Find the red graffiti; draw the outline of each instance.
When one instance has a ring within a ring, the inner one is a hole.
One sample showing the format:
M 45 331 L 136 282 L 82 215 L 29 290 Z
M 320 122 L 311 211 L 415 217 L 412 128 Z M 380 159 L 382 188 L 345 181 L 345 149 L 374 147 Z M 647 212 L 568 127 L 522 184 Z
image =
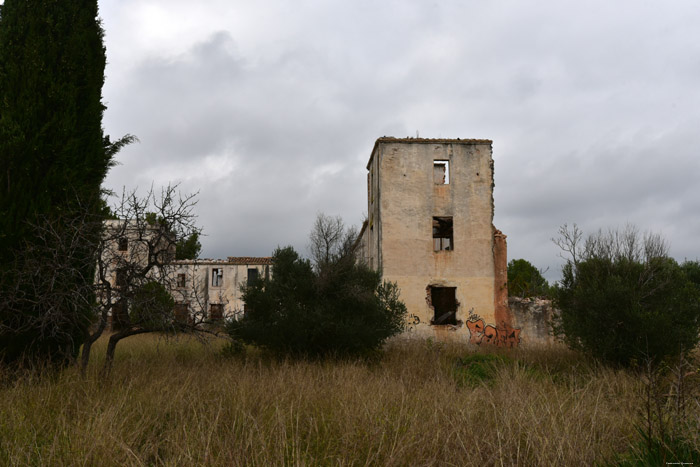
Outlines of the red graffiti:
M 473 344 L 480 345 L 483 343 L 490 344 L 500 347 L 506 347 L 510 348 L 517 347 L 520 342 L 520 329 L 513 328 L 505 324 L 500 327 L 492 325 L 485 325 L 483 319 L 479 319 L 474 321 L 468 321 L 467 324 L 470 334 L 470 338 L 469 342 Z
M 470 343 L 473 344 L 477 344 L 477 345 L 481 343 L 481 339 L 483 335 L 484 329 L 484 323 L 482 319 L 474 321 L 467 321 L 467 327 L 470 333 Z

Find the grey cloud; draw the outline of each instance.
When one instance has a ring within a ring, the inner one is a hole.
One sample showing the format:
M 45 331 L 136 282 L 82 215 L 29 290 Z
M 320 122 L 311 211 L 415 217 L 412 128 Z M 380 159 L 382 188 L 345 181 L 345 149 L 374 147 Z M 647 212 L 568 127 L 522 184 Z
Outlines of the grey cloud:
M 292 244 L 303 251 L 316 211 L 342 215 L 349 222 L 357 224 L 366 208 L 365 164 L 375 139 L 380 136 L 472 137 L 494 139 L 496 225 L 508 235 L 511 258 L 525 257 L 541 268 L 550 267 L 548 278 L 558 277 L 557 249 L 549 240 L 564 222 L 577 222 L 588 231 L 629 222 L 665 233 L 677 258 L 698 257 L 696 239 L 700 233 L 697 149 L 700 145 L 700 95 L 698 91 L 700 34 L 695 26 L 700 15 L 690 2 L 661 7 L 632 1 L 579 3 L 543 2 L 535 6 L 515 1 L 493 3 L 349 2 L 300 3 L 296 8 L 268 6 L 264 15 L 250 6 L 217 4 L 211 18 L 231 15 L 265 30 L 265 36 L 245 37 L 234 26 L 214 29 L 179 54 L 141 55 L 138 43 L 107 43 L 108 48 L 132 47 L 133 65 L 108 77 L 105 93 L 109 105 L 105 125 L 110 134 L 135 133 L 142 143 L 125 149 L 119 158 L 124 164 L 111 172 L 108 183 L 111 187 L 148 185 L 155 174 L 182 180 L 185 191 L 200 190 L 199 218 L 205 228 L 204 255 L 212 256 L 269 254 L 276 245 Z M 111 25 L 106 16 L 107 39 Z M 110 3 L 109 13 L 120 7 Z

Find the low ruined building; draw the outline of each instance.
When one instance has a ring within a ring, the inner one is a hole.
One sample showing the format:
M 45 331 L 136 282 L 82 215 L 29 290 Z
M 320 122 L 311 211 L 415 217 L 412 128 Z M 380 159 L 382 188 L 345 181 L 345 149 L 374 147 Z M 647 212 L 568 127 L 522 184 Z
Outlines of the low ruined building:
M 175 260 L 175 238 L 154 226 L 137 224 L 133 222 L 116 219 L 105 221 L 103 236 L 105 246 L 96 269 L 95 281 L 98 286 L 98 299 L 105 299 L 108 292 L 115 304 L 109 315 L 114 329 L 128 321 L 129 299 L 138 286 L 150 280 L 157 281 L 168 289 L 176 303 L 173 313 L 174 319 L 183 323 L 199 323 L 206 320 L 215 321 L 241 317 L 246 308 L 242 298 L 241 287 L 257 279 L 270 277 L 272 261 L 271 257 L 231 257 L 221 260 L 204 259 L 190 260 Z M 158 265 L 151 268 L 146 267 L 155 261 Z
M 171 292 L 178 306 L 179 314 L 184 317 L 185 313 L 203 315 L 213 321 L 225 319 L 236 319 L 241 317 L 245 311 L 241 288 L 259 278 L 269 278 L 271 273 L 272 257 L 229 257 L 224 260 L 203 259 L 174 261 L 171 266 L 174 274 L 176 287 Z
M 468 340 L 476 344 L 489 343 L 506 346 L 516 346 L 520 340 L 520 330 L 514 328 L 508 305 L 506 237 L 493 226 L 494 205 L 493 198 L 494 177 L 491 140 L 434 139 L 381 137 L 376 142 L 367 165 L 368 217 L 361 230 L 358 254 L 370 267 L 381 271 L 385 280 L 396 282 L 409 314 L 409 332 L 420 336 Z

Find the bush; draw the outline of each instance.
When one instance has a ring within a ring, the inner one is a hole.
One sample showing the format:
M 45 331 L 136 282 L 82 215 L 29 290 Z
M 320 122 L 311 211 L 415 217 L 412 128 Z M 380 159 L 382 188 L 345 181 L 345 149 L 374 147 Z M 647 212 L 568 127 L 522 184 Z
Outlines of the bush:
M 550 296 L 550 290 L 549 285 L 538 269 L 525 259 L 518 259 L 509 261 L 507 270 L 508 280 L 508 287 L 509 295 L 520 297 Z
M 464 386 L 475 387 L 483 383 L 490 384 L 494 381 L 497 375 L 499 368 L 512 361 L 508 357 L 497 354 L 472 354 L 457 360 L 454 370 L 455 379 L 460 386 Z
M 233 339 L 266 348 L 275 352 L 297 356 L 350 355 L 359 355 L 379 348 L 385 340 L 403 330 L 406 311 L 405 305 L 398 299 L 399 291 L 395 284 L 383 282 L 379 273 L 355 262 L 353 254 L 343 254 L 325 263 L 323 267 L 315 270 L 309 261 L 301 258 L 292 247 L 275 250 L 273 258 L 272 278 L 258 280 L 244 289 L 243 298 L 246 304 L 246 311 L 242 320 L 229 322 L 226 328 Z
M 161 283 L 154 281 L 149 281 L 143 285 L 135 292 L 132 306 L 129 315 L 130 323 L 136 323 L 142 328 L 155 331 L 168 330 L 172 329 L 172 324 L 174 317 L 173 313 L 175 302 L 168 290 Z
M 664 440 L 657 437 L 649 437 L 643 430 L 638 429 L 640 439 L 630 446 L 629 451 L 619 456 L 612 465 L 623 466 L 636 466 L 669 465 L 673 464 L 678 465 L 692 465 L 700 463 L 700 451 L 696 450 L 688 441 L 682 438 L 670 438 L 668 435 Z
M 589 236 L 582 248 L 580 244 L 581 234 L 575 225 L 571 232 L 564 225 L 559 243 L 572 255 L 563 268 L 563 278 L 555 292 L 555 304 L 561 311 L 559 322 L 555 326 L 555 330 L 570 347 L 588 352 L 605 361 L 625 365 L 648 359 L 657 362 L 679 354 L 684 349 L 693 349 L 697 343 L 700 326 L 700 292 L 685 272 L 688 266 L 681 266 L 666 254 L 668 248 L 658 235 L 640 236 L 637 230 L 632 228 Z
M 686 261 L 680 265 L 687 277 L 696 287 L 700 288 L 700 261 L 694 260 L 696 261 Z

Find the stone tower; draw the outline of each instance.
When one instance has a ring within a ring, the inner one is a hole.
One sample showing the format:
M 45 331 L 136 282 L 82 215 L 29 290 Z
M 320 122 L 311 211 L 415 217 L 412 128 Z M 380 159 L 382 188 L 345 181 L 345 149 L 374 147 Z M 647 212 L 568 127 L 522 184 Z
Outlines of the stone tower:
M 505 235 L 494 228 L 493 175 L 492 142 L 488 140 L 460 139 L 435 139 L 382 137 L 376 141 L 367 166 L 368 200 L 368 218 L 361 231 L 360 255 L 369 266 L 381 271 L 385 280 L 397 282 L 409 314 L 409 327 L 415 334 L 446 339 L 470 340 L 475 343 L 490 342 L 501 345 L 516 345 L 519 340 L 519 331 L 513 329 L 507 301 L 507 264 Z

